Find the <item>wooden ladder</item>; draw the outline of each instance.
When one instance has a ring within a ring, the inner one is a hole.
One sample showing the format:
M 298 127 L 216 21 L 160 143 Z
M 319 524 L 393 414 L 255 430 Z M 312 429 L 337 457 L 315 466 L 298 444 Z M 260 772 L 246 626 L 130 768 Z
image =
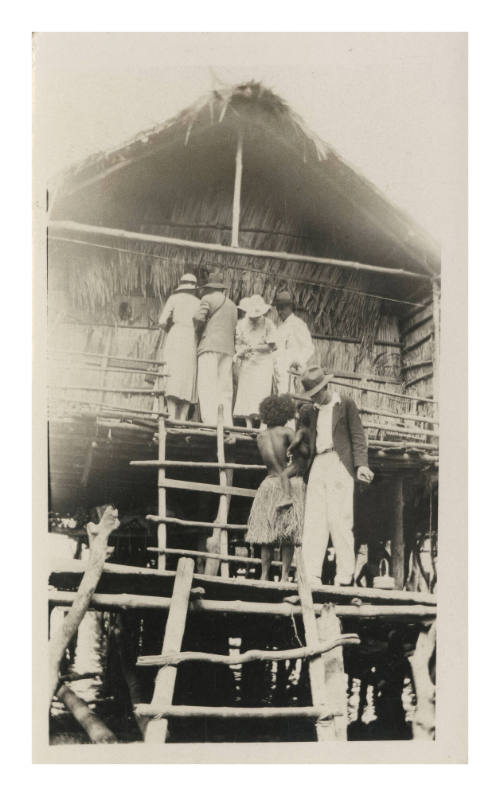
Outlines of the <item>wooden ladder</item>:
M 285 650 L 251 650 L 239 655 L 223 655 L 199 652 L 180 652 L 191 599 L 200 596 L 192 588 L 194 558 L 181 558 L 178 563 L 172 598 L 167 619 L 161 654 L 139 657 L 137 666 L 154 666 L 159 668 L 155 681 L 152 703 L 134 705 L 137 721 L 147 721 L 144 732 L 145 743 L 164 743 L 168 738 L 168 719 L 173 717 L 196 718 L 242 719 L 315 718 L 317 741 L 347 740 L 347 701 L 342 649 L 346 645 L 359 644 L 359 637 L 355 634 L 342 635 L 339 620 L 332 605 L 323 605 L 317 622 L 311 592 L 304 577 L 302 557 L 299 547 L 297 567 L 299 591 L 306 637 L 306 646 Z M 300 707 L 215 707 L 172 704 L 178 666 L 189 661 L 202 661 L 214 664 L 233 665 L 259 661 L 284 661 L 298 659 L 308 660 L 313 705 Z
M 136 717 L 147 721 L 144 736 L 145 743 L 164 742 L 168 737 L 168 719 L 174 716 L 231 718 L 235 719 L 252 718 L 307 717 L 316 719 L 317 740 L 347 740 L 347 703 L 342 646 L 360 643 L 357 634 L 342 635 L 341 626 L 333 605 L 322 605 L 318 621 L 311 591 L 306 578 L 301 548 L 296 548 L 296 566 L 299 598 L 288 598 L 289 602 L 300 601 L 304 626 L 306 646 L 287 650 L 253 650 L 234 656 L 197 652 L 180 652 L 191 599 L 201 596 L 198 589 L 192 589 L 195 558 L 204 557 L 215 566 L 215 575 L 220 563 L 222 577 L 229 577 L 229 561 L 249 563 L 254 560 L 243 556 L 231 556 L 228 552 L 228 530 L 245 531 L 247 526 L 228 523 L 230 496 L 254 498 L 256 490 L 232 486 L 233 470 L 266 470 L 265 466 L 230 463 L 225 461 L 223 408 L 219 405 L 216 431 L 217 447 L 217 462 L 192 462 L 168 460 L 166 456 L 166 426 L 163 397 L 159 395 L 158 461 L 131 461 L 134 466 L 149 466 L 158 468 L 158 514 L 147 517 L 158 523 L 158 547 L 147 548 L 158 553 L 158 569 L 166 569 L 166 554 L 180 554 L 168 616 L 160 655 L 142 656 L 137 661 L 138 666 L 159 666 L 151 704 L 136 704 Z M 217 707 L 173 705 L 177 667 L 187 661 L 207 661 L 214 664 L 232 665 L 254 661 L 284 661 L 298 658 L 308 661 L 312 700 L 312 706 L 271 708 Z M 214 522 L 189 521 L 166 516 L 166 489 L 219 493 L 218 511 Z M 179 550 L 167 546 L 167 523 L 183 526 L 212 528 L 218 552 Z M 213 468 L 219 469 L 219 485 L 166 478 L 166 466 Z
M 254 471 L 266 471 L 265 465 L 226 462 L 224 447 L 224 428 L 223 406 L 219 406 L 216 430 L 217 450 L 217 461 L 205 462 L 201 461 L 167 460 L 167 433 L 168 421 L 165 420 L 164 399 L 161 393 L 158 399 L 159 412 L 158 429 L 158 460 L 130 461 L 131 465 L 139 467 L 155 467 L 158 471 L 158 515 L 147 515 L 146 519 L 157 523 L 157 547 L 148 547 L 149 551 L 157 553 L 157 568 L 164 570 L 166 566 L 166 555 L 184 554 L 204 558 L 214 565 L 206 573 L 216 575 L 220 564 L 222 577 L 229 577 L 229 562 L 253 563 L 251 559 L 243 556 L 231 556 L 228 552 L 228 531 L 243 532 L 248 528 L 245 524 L 228 523 L 229 506 L 231 496 L 253 498 L 257 490 L 231 486 L 233 470 Z M 210 493 L 219 495 L 219 503 L 216 517 L 213 522 L 190 520 L 167 516 L 167 489 Z M 188 528 L 211 529 L 217 552 L 178 550 L 167 545 L 167 528 L 168 524 Z M 180 468 L 218 469 L 219 473 L 219 484 L 214 484 L 167 478 L 165 468 L 169 466 Z M 248 429 L 240 428 L 241 433 L 248 433 Z M 200 423 L 199 428 L 205 427 Z

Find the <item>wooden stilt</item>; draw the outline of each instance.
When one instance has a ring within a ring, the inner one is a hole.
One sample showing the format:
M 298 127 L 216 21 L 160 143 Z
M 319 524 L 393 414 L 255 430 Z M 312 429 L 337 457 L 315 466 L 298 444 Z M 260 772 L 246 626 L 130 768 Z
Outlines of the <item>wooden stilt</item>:
M 195 562 L 191 559 L 183 558 L 179 561 L 162 648 L 162 654 L 166 655 L 169 652 L 179 652 L 181 648 L 190 596 Z M 175 666 L 166 665 L 159 670 L 156 678 L 152 702 L 152 707 L 157 703 L 170 705 L 173 700 L 177 670 Z M 163 718 L 152 718 L 145 730 L 145 743 L 163 743 L 167 737 L 168 729 L 168 721 Z
M 391 553 L 392 575 L 394 579 L 396 589 L 402 589 L 404 585 L 404 529 L 403 514 L 404 508 L 403 479 L 401 475 L 395 473 L 394 478 L 393 503 L 393 519 L 391 539 Z
M 309 675 L 313 706 L 322 710 L 325 715 L 316 722 L 317 741 L 336 740 L 333 717 L 327 715 L 328 706 L 325 676 L 325 669 L 323 660 L 320 656 L 309 659 Z M 319 644 L 319 637 L 311 590 L 306 578 L 306 574 L 301 547 L 296 547 L 297 580 L 302 612 L 306 641 L 308 646 L 316 648 Z
M 131 704 L 134 705 L 141 702 L 142 696 L 140 685 L 133 662 L 133 657 L 132 650 L 129 648 L 128 637 L 124 627 L 124 620 L 123 616 L 118 615 L 116 624 L 114 628 L 114 635 L 123 676 L 128 688 Z M 144 731 L 147 723 L 145 719 L 134 713 L 138 728 L 144 737 Z
M 436 647 L 436 626 L 435 621 L 427 633 L 424 629 L 419 635 L 414 654 L 409 659 L 412 670 L 417 704 L 413 721 L 413 738 L 419 740 L 434 740 L 435 734 L 435 685 L 432 681 L 430 674 L 430 662 Z
M 335 736 L 337 740 L 346 741 L 348 717 L 347 712 L 347 684 L 344 669 L 343 652 L 340 646 L 336 646 L 322 655 L 325 670 L 326 688 L 329 711 L 334 717 Z M 317 621 L 319 638 L 321 642 L 325 642 L 327 638 L 340 637 L 342 632 L 341 623 L 332 604 L 326 604 L 322 606 L 321 613 Z

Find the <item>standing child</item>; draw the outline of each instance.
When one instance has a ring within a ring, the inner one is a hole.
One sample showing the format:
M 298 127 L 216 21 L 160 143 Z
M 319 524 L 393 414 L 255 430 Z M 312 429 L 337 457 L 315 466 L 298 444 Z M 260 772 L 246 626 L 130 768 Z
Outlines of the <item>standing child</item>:
M 257 443 L 262 459 L 268 470 L 268 474 L 259 487 L 250 512 L 246 539 L 249 543 L 261 545 L 262 572 L 261 579 L 268 580 L 274 545 L 280 545 L 282 553 L 282 581 L 287 582 L 295 544 L 300 542 L 303 520 L 305 488 L 302 477 L 298 477 L 299 468 L 297 463 L 288 464 L 287 452 L 295 437 L 294 431 L 285 425 L 295 415 L 295 405 L 293 399 L 288 395 L 266 397 L 259 406 L 259 413 L 262 422 L 268 427 L 257 436 Z

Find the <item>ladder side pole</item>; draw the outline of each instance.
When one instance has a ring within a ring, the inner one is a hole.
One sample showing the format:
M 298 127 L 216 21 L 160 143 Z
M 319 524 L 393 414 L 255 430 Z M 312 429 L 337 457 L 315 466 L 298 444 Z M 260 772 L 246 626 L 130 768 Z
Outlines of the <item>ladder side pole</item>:
M 180 652 L 184 635 L 186 619 L 188 610 L 194 570 L 194 560 L 186 558 L 179 560 L 169 612 L 162 647 L 162 654 L 166 655 L 169 652 Z M 177 666 L 165 665 L 159 671 L 156 678 L 152 701 L 152 706 L 159 703 L 171 705 L 173 700 L 177 671 Z M 144 739 L 146 743 L 164 743 L 168 733 L 168 722 L 164 717 L 150 720 L 145 730 Z
M 327 717 L 328 707 L 324 662 L 322 657 L 310 658 L 309 665 L 309 674 L 313 706 L 324 708 L 326 718 L 316 721 L 316 731 L 318 741 L 336 740 L 333 717 Z M 306 575 L 302 551 L 301 547 L 296 547 L 295 551 L 297 572 L 297 582 L 302 612 L 306 642 L 308 646 L 315 647 L 319 646 L 319 634 L 315 616 L 312 594 Z
M 224 412 L 223 405 L 218 405 L 217 430 L 217 458 L 220 465 L 225 464 L 224 441 Z M 217 519 L 223 523 L 227 523 L 229 511 L 230 495 L 220 495 L 219 508 Z M 220 528 L 220 544 L 219 551 L 222 556 L 228 556 L 228 532 L 226 528 Z M 232 472 L 222 469 L 219 472 L 219 485 L 224 487 L 232 484 Z M 228 561 L 222 561 L 220 566 L 222 577 L 229 578 L 229 565 Z
M 335 736 L 338 741 L 347 741 L 348 714 L 347 707 L 347 677 L 344 670 L 343 650 L 338 646 L 327 651 L 322 655 L 325 672 L 325 681 L 327 700 L 329 712 L 333 717 Z M 335 605 L 327 603 L 322 606 L 317 622 L 320 642 L 326 642 L 328 638 L 340 637 L 342 633 L 341 622 L 336 613 Z
M 158 460 L 166 460 L 166 430 L 165 419 L 162 413 L 165 413 L 165 400 L 164 393 L 158 394 L 158 408 L 159 412 L 158 423 Z M 166 488 L 162 484 L 166 476 L 165 468 L 160 467 L 158 470 L 158 508 L 159 516 L 165 517 L 167 512 L 166 495 Z M 157 532 L 158 548 L 167 548 L 167 526 L 164 522 L 158 525 Z M 161 570 L 166 570 L 166 554 L 159 552 L 157 560 L 157 568 Z M 162 374 L 158 380 L 159 385 L 163 386 L 164 379 Z

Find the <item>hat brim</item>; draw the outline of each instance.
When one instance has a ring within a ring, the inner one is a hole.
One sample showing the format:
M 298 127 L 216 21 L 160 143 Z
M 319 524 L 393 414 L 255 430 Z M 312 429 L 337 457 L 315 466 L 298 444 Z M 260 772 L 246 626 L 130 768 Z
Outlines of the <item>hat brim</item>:
M 222 283 L 216 282 L 210 282 L 200 286 L 204 289 L 208 288 L 225 290 L 227 286 Z
M 296 400 L 309 400 L 320 391 L 328 384 L 330 383 L 331 375 L 326 375 L 315 387 L 309 390 L 299 394 L 292 394 L 292 398 Z
M 258 310 L 248 310 L 246 311 L 247 317 L 252 318 L 258 318 L 263 316 L 270 310 L 270 306 L 266 305 L 266 306 Z
M 180 284 L 174 291 L 174 292 L 183 291 L 193 291 L 197 290 L 197 286 L 193 284 L 185 283 L 187 284 Z

